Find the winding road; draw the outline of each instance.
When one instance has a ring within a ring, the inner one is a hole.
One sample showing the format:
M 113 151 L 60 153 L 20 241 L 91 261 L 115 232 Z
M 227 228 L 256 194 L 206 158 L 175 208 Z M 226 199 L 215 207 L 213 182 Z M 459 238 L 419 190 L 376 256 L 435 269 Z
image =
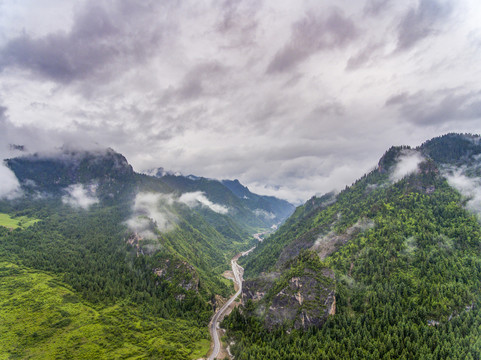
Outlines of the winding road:
M 208 360 L 214 360 L 218 356 L 221 346 L 219 334 L 220 327 L 219 325 L 225 315 L 228 308 L 236 299 L 240 295 L 242 291 L 242 275 L 241 271 L 243 269 L 237 262 L 238 258 L 242 256 L 246 255 L 252 251 L 256 247 L 254 247 L 246 251 L 241 253 L 235 256 L 231 261 L 231 265 L 234 276 L 234 281 L 238 286 L 238 291 L 216 312 L 213 317 L 209 326 L 209 330 L 214 343 L 214 347 L 212 352 L 208 358 Z

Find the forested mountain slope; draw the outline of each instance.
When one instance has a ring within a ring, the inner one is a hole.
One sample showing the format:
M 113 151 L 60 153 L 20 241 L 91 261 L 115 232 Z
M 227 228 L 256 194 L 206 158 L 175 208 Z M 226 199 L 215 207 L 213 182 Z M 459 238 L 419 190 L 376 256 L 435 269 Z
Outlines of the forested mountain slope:
M 209 345 L 208 322 L 216 305 L 215 294 L 227 296 L 232 290 L 228 281 L 219 275 L 228 268 L 230 258 L 256 241 L 251 235 L 253 230 L 270 227 L 263 221 L 249 224 L 238 219 L 234 194 L 222 185 L 222 192 L 205 188 L 183 190 L 160 178 L 135 173 L 123 155 L 109 149 L 105 151 L 64 151 L 58 154 L 25 156 L 5 161 L 22 185 L 20 196 L 12 200 L 0 199 L 0 265 L 3 282 L 0 291 L 12 297 L 4 303 L 4 321 L 0 326 L 1 338 L 0 353 L 7 353 L 16 358 L 34 357 L 43 358 L 87 358 L 138 357 L 179 359 L 198 358 L 206 354 Z M 32 324 L 31 317 L 44 320 Z M 13 326 L 14 317 L 20 330 Z M 245 205 L 241 210 L 250 211 Z
M 236 343 L 233 349 L 236 359 L 445 359 L 473 359 L 481 357 L 481 289 L 481 229 L 479 221 L 478 192 L 481 145 L 479 136 L 455 134 L 449 134 L 426 142 L 417 148 L 393 147 L 386 152 L 375 169 L 335 196 L 330 194 L 320 198 L 315 197 L 297 209 L 279 230 L 268 238 L 244 261 L 246 282 L 243 293 L 244 307 L 234 312 L 224 323 Z M 307 288 L 325 289 L 313 298 Z

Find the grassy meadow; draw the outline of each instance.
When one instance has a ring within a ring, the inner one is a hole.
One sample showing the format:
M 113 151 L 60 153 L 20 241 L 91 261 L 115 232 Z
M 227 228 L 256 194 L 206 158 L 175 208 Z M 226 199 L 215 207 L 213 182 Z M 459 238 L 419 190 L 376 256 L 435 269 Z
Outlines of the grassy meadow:
M 125 302 L 104 308 L 95 308 L 81 301 L 70 288 L 50 274 L 26 268 L 7 262 L 0 262 L 0 359 L 144 359 L 154 358 L 177 359 L 194 359 L 205 355 L 209 348 L 209 337 L 207 329 L 193 327 L 191 323 L 183 320 L 166 320 L 139 313 L 135 308 Z

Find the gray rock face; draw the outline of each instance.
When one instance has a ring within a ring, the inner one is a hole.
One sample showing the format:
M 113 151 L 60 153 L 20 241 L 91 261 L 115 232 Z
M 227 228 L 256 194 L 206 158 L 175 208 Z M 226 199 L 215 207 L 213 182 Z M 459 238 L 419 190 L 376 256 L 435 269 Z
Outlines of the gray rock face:
M 251 299 L 256 305 L 256 315 L 264 319 L 265 326 L 270 329 L 285 323 L 290 328 L 305 329 L 311 326 L 321 327 L 328 317 L 335 314 L 335 294 L 334 275 L 331 269 L 325 268 L 320 270 L 305 268 L 299 274 L 280 278 L 278 273 L 271 273 L 259 279 L 245 281 L 243 287 L 242 300 L 244 304 Z
M 153 273 L 163 280 L 170 282 L 184 291 L 194 291 L 198 293 L 199 281 L 199 277 L 193 266 L 184 261 L 176 259 L 175 260 L 165 259 L 161 265 L 162 266 L 152 269 Z M 177 300 L 182 300 L 186 295 L 182 293 L 177 296 Z

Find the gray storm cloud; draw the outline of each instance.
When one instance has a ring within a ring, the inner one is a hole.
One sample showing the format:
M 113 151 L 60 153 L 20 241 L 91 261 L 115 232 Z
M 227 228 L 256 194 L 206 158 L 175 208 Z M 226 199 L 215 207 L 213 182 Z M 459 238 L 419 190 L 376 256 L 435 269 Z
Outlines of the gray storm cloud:
M 429 36 L 437 33 L 442 25 L 441 22 L 445 20 L 452 12 L 453 7 L 451 1 L 429 0 L 420 0 L 418 4 L 409 9 L 402 18 L 398 26 L 398 43 L 397 45 L 399 50 L 406 50 L 412 48 L 416 43 Z
M 355 39 L 358 35 L 358 31 L 354 22 L 345 16 L 337 9 L 332 9 L 327 16 L 323 14 L 310 13 L 300 20 L 292 25 L 292 33 L 289 42 L 281 49 L 276 54 L 268 66 L 267 71 L 269 73 L 282 72 L 290 70 L 299 63 L 318 51 L 334 49 L 344 46 Z
M 479 91 L 471 92 L 463 92 L 456 89 L 443 89 L 432 92 L 427 92 L 423 91 L 412 94 L 407 92 L 391 96 L 387 100 L 385 105 L 389 107 L 396 107 L 406 120 L 423 126 L 427 126 L 455 121 L 466 120 L 471 121 L 481 118 L 481 94 Z
M 149 21 L 149 14 L 155 14 L 160 7 L 152 3 L 148 5 L 136 4 L 131 1 L 87 1 L 76 15 L 73 27 L 68 31 L 61 31 L 38 38 L 25 33 L 8 41 L 0 52 L 0 69 L 15 66 L 30 70 L 33 74 L 63 83 L 67 83 L 77 80 L 83 80 L 89 77 L 94 76 L 105 79 L 114 74 L 115 70 L 133 62 L 140 62 L 149 55 L 150 49 L 156 48 L 162 38 L 162 33 L 157 26 L 158 22 L 151 21 L 149 27 L 140 26 L 142 21 Z
M 342 189 L 373 168 L 386 149 L 393 145 L 418 145 L 427 139 L 452 131 L 478 133 L 481 118 L 479 84 L 474 80 L 481 71 L 480 23 L 481 3 L 469 0 L 409 0 L 401 2 L 391 0 L 279 2 L 245 0 L 221 2 L 184 1 L 142 2 L 130 0 L 83 0 L 75 2 L 48 1 L 49 6 L 36 2 L 0 1 L 0 104 L 8 115 L 0 126 L 0 139 L 6 146 L 10 143 L 25 145 L 29 153 L 69 143 L 92 144 L 112 148 L 124 154 L 137 171 L 161 166 L 167 169 L 212 178 L 236 178 L 257 192 L 279 196 L 299 204 L 315 194 Z M 58 17 L 51 16 L 54 7 Z

